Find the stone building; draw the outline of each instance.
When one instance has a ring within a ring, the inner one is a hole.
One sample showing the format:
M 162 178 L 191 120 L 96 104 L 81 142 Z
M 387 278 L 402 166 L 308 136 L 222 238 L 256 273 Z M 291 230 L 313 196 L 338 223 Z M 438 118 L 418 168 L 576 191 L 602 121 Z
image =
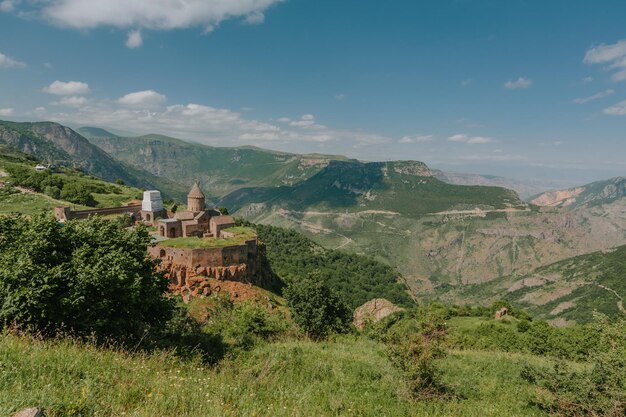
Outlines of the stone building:
M 205 196 L 200 189 L 196 182 L 191 189 L 187 197 L 187 210 L 176 212 L 172 218 L 167 218 L 158 220 L 157 225 L 157 230 L 162 237 L 170 238 L 185 237 L 222 237 L 222 230 L 236 225 L 233 216 L 222 216 L 218 210 L 206 210 L 205 205 Z

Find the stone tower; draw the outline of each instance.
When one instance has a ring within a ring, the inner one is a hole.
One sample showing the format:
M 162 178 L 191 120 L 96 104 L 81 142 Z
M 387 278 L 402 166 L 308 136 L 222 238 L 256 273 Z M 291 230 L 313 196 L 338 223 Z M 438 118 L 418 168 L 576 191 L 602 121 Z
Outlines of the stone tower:
M 187 211 L 194 213 L 199 213 L 205 210 L 205 196 L 200 189 L 197 182 L 195 182 L 188 195 L 187 206 Z
M 161 196 L 160 191 L 154 190 L 150 190 L 143 193 L 141 216 L 143 220 L 149 223 L 155 224 L 158 217 L 161 217 L 165 214 L 164 211 L 163 201 Z

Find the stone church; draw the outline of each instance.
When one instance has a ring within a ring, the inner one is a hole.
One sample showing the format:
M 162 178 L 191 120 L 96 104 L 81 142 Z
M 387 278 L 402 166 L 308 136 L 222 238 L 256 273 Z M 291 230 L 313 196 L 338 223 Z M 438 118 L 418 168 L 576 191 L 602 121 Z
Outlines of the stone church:
M 215 209 L 207 210 L 205 206 L 205 196 L 196 182 L 187 196 L 187 210 L 173 213 L 164 213 L 160 192 L 156 191 L 158 198 L 154 199 L 154 191 L 146 191 L 142 203 L 142 219 L 155 225 L 159 234 L 163 237 L 169 238 L 186 237 L 226 237 L 222 230 L 235 226 L 234 217 L 222 215 Z

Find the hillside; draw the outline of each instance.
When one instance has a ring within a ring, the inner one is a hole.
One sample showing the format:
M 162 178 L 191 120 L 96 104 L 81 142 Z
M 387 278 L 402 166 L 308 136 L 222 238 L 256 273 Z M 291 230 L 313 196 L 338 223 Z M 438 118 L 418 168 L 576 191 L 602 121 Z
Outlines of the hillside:
M 115 158 L 136 168 L 148 171 L 154 175 L 165 178 L 176 178 L 179 182 L 189 185 L 198 180 L 209 198 L 216 199 L 242 187 L 272 187 L 284 185 L 292 185 L 308 178 L 321 170 L 333 159 L 346 159 L 340 156 L 311 154 L 306 156 L 265 150 L 253 147 L 225 148 L 213 147 L 185 141 L 161 135 L 150 135 L 126 138 L 116 136 L 102 137 L 102 132 L 93 128 L 82 128 L 90 141 Z
M 542 266 L 572 257 L 626 244 L 626 199 L 618 199 L 609 204 L 584 206 L 573 209 L 527 207 L 519 203 L 514 193 L 500 188 L 457 186 L 443 183 L 434 178 L 395 172 L 401 168 L 393 163 L 369 164 L 333 163 L 310 179 L 292 187 L 238 190 L 219 203 L 235 210 L 237 214 L 257 223 L 270 224 L 297 230 L 323 246 L 363 254 L 373 255 L 398 269 L 415 295 L 422 299 L 441 299 L 455 303 L 463 302 L 463 296 L 456 291 L 467 285 L 489 282 L 505 276 L 523 276 Z M 485 301 L 477 297 L 474 302 Z
M 574 322 L 584 323 L 592 321 L 592 311 L 598 311 L 613 317 L 626 316 L 624 301 L 626 297 L 626 246 L 621 246 L 616 249 L 591 253 L 563 260 L 537 269 L 526 275 L 504 277 L 489 283 L 466 287 L 457 295 L 470 303 L 503 297 L 526 309 L 536 317 L 548 320 L 557 325 L 570 324 Z
M 69 168 L 59 168 L 53 171 L 36 172 L 34 168 L 38 161 L 31 155 L 22 153 L 4 145 L 0 145 L 0 215 L 15 213 L 30 215 L 45 213 L 50 214 L 55 206 L 71 206 L 74 210 L 87 209 L 91 206 L 104 207 L 113 207 L 123 205 L 141 197 L 142 190 L 137 188 L 119 184 L 113 184 Z
M 22 123 L 0 121 L 0 143 L 24 153 L 32 155 L 43 162 L 75 168 L 79 168 L 87 173 L 91 174 L 108 181 L 122 180 L 128 184 L 143 188 L 157 188 L 162 190 L 166 195 L 179 197 L 184 195 L 184 187 L 168 179 L 160 178 L 136 168 L 131 168 L 116 160 L 70 128 L 52 122 Z
M 610 203 L 620 199 L 626 196 L 626 177 L 617 177 L 610 179 L 596 182 L 577 187 L 561 190 L 547 192 L 531 197 L 530 202 L 539 206 L 575 208 L 584 205 L 600 205 Z
M 299 211 L 306 210 L 331 210 L 341 212 L 379 211 L 402 216 L 417 218 L 425 214 L 454 209 L 462 210 L 478 208 L 489 209 L 502 209 L 523 205 L 516 194 L 512 191 L 496 187 L 458 186 L 444 183 L 434 178 L 431 171 L 424 163 L 415 161 L 403 161 L 367 163 L 352 161 L 331 161 L 324 169 L 297 185 L 274 188 L 245 188 L 234 192 L 224 198 L 220 203 L 235 210 L 241 210 L 248 205 L 242 212 L 253 212 L 256 207 L 263 206 L 265 210 L 276 208 Z

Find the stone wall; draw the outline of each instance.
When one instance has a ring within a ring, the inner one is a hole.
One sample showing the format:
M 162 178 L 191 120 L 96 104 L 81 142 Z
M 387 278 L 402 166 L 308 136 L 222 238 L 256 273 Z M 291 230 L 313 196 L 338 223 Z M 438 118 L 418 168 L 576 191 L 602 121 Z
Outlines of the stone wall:
M 93 215 L 104 215 L 102 216 L 128 213 L 135 214 L 141 211 L 141 204 L 135 204 L 126 206 L 110 208 L 103 208 L 73 211 L 68 207 L 55 207 L 55 216 L 57 220 L 62 221 L 77 219 L 85 219 Z

